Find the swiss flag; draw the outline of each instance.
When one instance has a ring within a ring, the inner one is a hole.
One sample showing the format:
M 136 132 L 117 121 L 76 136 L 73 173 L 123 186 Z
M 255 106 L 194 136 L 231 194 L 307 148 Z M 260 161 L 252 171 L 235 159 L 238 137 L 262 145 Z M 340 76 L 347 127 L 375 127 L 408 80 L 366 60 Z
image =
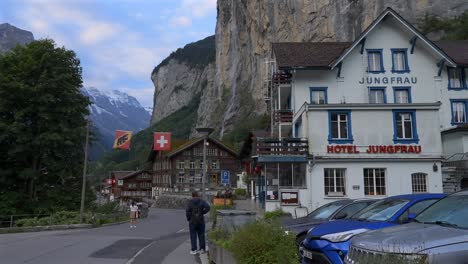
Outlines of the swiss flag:
M 171 150 L 171 133 L 163 132 L 155 132 L 154 135 L 154 140 L 153 149 L 156 150 L 167 150 L 165 151 Z

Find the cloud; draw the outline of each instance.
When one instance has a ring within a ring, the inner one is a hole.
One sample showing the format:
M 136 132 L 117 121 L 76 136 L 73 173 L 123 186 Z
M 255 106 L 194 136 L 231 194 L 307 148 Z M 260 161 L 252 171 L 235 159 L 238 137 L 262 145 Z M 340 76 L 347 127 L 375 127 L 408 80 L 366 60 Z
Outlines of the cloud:
M 84 26 L 80 33 L 80 39 L 83 44 L 90 45 L 103 41 L 110 39 L 117 35 L 121 31 L 120 26 L 109 23 L 104 23 L 96 23 L 93 25 L 88 25 Z
M 190 14 L 191 13 L 196 17 L 202 17 L 206 15 L 211 12 L 216 10 L 216 0 L 184 0 L 182 4 L 182 8 L 185 10 L 189 10 Z
M 171 25 L 176 27 L 179 26 L 183 26 L 183 27 L 187 26 L 191 26 L 192 24 L 192 23 L 191 19 L 186 16 L 178 16 L 180 17 L 176 17 L 172 18 L 171 23 Z

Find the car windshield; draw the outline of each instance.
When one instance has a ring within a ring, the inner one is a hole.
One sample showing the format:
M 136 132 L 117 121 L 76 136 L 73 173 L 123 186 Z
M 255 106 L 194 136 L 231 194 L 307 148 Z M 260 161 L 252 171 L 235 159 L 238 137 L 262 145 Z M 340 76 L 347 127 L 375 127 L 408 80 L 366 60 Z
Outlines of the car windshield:
M 436 224 L 444 226 L 466 229 L 468 229 L 468 192 L 461 192 L 449 196 L 437 202 L 418 215 L 415 219 L 416 222 L 431 224 Z
M 350 203 L 349 201 L 345 200 L 341 201 L 338 201 L 327 204 L 311 212 L 307 217 L 313 219 L 327 219 L 334 213 L 343 206 Z
M 364 220 L 375 221 L 387 221 L 397 212 L 410 201 L 403 199 L 384 199 L 373 204 L 363 210 L 352 217 L 352 219 Z

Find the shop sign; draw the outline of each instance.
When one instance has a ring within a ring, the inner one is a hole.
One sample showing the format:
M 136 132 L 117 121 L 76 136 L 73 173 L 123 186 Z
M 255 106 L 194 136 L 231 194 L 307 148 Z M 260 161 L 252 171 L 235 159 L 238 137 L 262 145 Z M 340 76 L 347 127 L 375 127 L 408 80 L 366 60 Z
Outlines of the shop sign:
M 412 154 L 410 153 L 418 154 L 422 152 L 422 147 L 419 145 L 369 145 L 363 153 L 372 154 L 392 154 L 405 153 Z M 357 154 L 361 153 L 361 152 L 356 145 L 327 145 L 327 153 L 340 154 L 340 153 L 347 154 Z

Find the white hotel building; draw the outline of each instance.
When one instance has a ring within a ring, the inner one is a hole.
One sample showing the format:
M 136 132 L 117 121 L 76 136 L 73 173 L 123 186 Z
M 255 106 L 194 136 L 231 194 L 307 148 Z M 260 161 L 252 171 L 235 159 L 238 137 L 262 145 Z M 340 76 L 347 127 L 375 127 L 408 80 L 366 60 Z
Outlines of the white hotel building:
M 293 212 L 299 206 L 306 207 L 310 210 L 333 200 L 347 198 L 384 197 L 401 194 L 423 192 L 444 192 L 444 179 L 461 180 L 459 184 L 445 186 L 445 191 L 453 191 L 460 188 L 463 183 L 463 174 L 450 175 L 450 170 L 445 169 L 447 175 L 443 175 L 443 163 L 448 158 L 468 151 L 467 113 L 468 103 L 468 41 L 433 42 L 429 40 L 393 10 L 388 8 L 353 42 L 272 43 L 272 59 L 268 65 L 275 65 L 268 93 L 275 118 L 274 127 L 278 141 L 258 138 L 256 158 L 266 176 L 266 211 L 280 207 L 286 211 Z

